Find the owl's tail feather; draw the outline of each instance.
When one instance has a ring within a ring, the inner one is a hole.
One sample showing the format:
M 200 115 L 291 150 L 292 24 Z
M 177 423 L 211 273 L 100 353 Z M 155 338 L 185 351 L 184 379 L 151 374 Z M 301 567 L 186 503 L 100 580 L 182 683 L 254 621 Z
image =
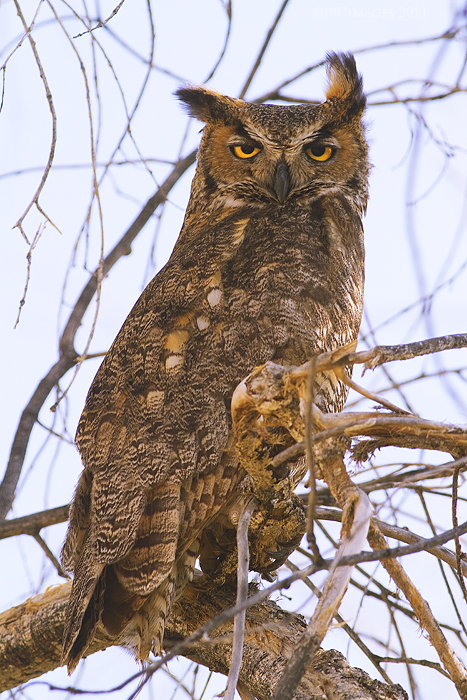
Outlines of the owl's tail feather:
M 144 603 L 131 617 L 131 621 L 124 630 L 119 640 L 122 645 L 132 650 L 137 660 L 143 663 L 148 662 L 150 651 L 156 655 L 161 653 L 166 622 L 175 601 L 179 598 L 187 584 L 192 578 L 199 547 L 198 540 L 195 540 L 187 551 L 177 560 L 168 576 L 150 595 L 145 598 Z
M 98 624 L 102 622 L 107 633 L 112 637 L 117 638 L 148 599 L 148 596 L 140 596 L 135 594 L 122 586 L 116 575 L 114 566 L 95 565 L 94 571 L 96 575 L 85 582 L 76 576 L 66 611 L 66 619 L 63 642 L 62 663 L 67 663 L 70 676 L 82 657 L 93 640 Z
M 137 596 L 147 596 L 166 579 L 172 569 L 177 553 L 180 525 L 180 483 L 169 483 L 157 486 L 146 494 L 146 504 L 140 518 L 135 540 L 131 548 L 124 557 L 113 563 L 115 573 L 123 587 Z
M 92 471 L 85 469 L 81 474 L 70 510 L 68 530 L 61 554 L 61 562 L 65 571 L 73 572 L 78 562 L 81 557 L 90 523 L 90 514 L 91 492 L 93 480 Z
M 66 611 L 62 653 L 62 664 L 68 663 L 68 674 L 72 673 L 94 637 L 95 630 L 101 615 L 103 604 L 103 596 L 105 588 L 105 573 L 103 564 L 87 562 L 85 570 L 79 572 L 80 566 L 84 569 L 80 561 L 77 569 L 75 578 Z
M 137 636 L 140 641 L 131 644 L 138 658 L 147 658 L 152 642 L 153 628 L 155 637 L 155 646 L 160 649 L 163 635 L 165 618 L 170 609 L 177 586 L 178 575 L 174 564 L 179 534 L 179 516 L 180 484 L 167 483 L 151 490 L 147 495 L 145 506 L 140 518 L 135 540 L 129 552 L 120 560 L 107 564 L 95 562 L 93 542 L 89 528 L 84 537 L 84 542 L 74 568 L 74 580 L 67 608 L 63 645 L 62 662 L 68 664 L 68 672 L 71 674 L 93 639 L 97 626 L 101 621 L 107 633 L 114 638 L 119 638 L 132 620 L 131 628 L 141 629 Z M 155 608 L 153 612 L 150 601 L 154 596 Z M 155 619 L 162 619 L 162 625 Z

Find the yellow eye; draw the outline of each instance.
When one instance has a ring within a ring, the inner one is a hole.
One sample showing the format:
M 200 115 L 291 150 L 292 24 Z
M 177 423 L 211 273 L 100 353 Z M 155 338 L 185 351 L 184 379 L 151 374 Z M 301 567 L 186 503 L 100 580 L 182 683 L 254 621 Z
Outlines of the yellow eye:
M 261 149 L 252 145 L 238 145 L 231 148 L 233 154 L 237 157 L 243 159 L 248 159 L 253 157 L 259 153 Z
M 326 161 L 330 159 L 334 152 L 333 148 L 329 146 L 317 145 L 312 145 L 305 149 L 306 154 L 312 159 L 316 161 L 322 162 Z

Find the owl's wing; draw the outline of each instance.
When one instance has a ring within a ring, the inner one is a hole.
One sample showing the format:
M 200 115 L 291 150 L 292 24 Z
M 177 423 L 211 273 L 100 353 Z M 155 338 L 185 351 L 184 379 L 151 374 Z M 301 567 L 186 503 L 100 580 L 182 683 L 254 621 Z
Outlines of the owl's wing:
M 194 562 L 176 565 L 176 560 L 186 553 L 203 525 L 224 502 L 235 478 L 235 459 L 221 456 L 228 443 L 229 417 L 226 402 L 226 383 L 219 360 L 223 342 L 222 324 L 223 306 L 222 266 L 235 252 L 248 219 L 235 212 L 229 217 L 224 215 L 222 222 L 216 225 L 218 245 L 206 249 L 206 222 L 201 222 L 204 232 L 203 248 L 192 244 L 197 232 L 196 221 L 190 226 L 189 236 L 181 237 L 168 264 L 146 288 L 127 319 L 93 381 L 77 431 L 77 443 L 85 466 L 70 513 L 70 524 L 62 554 L 63 565 L 75 575 L 66 615 L 63 656 L 71 672 L 89 645 L 100 618 L 110 634 L 118 636 L 137 612 L 147 618 L 147 598 L 157 590 L 167 604 L 157 606 L 161 617 L 167 614 L 171 599 Z M 149 646 L 143 640 L 138 656 Z

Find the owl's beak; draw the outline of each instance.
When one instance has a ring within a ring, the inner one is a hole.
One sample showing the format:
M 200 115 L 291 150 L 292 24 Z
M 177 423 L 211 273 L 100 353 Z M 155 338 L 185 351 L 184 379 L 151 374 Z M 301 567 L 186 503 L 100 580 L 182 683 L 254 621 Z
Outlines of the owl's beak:
M 283 204 L 290 190 L 290 174 L 289 167 L 287 163 L 284 159 L 281 159 L 278 164 L 276 168 L 275 176 L 274 189 L 280 204 Z

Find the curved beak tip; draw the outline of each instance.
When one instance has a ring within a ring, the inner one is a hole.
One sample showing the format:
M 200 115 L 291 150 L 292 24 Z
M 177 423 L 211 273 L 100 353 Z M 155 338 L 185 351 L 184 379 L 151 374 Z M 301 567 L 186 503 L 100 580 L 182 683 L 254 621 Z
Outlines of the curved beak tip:
M 289 167 L 285 160 L 280 160 L 276 168 L 275 176 L 274 189 L 280 204 L 283 204 L 289 193 L 290 189 L 290 174 Z

